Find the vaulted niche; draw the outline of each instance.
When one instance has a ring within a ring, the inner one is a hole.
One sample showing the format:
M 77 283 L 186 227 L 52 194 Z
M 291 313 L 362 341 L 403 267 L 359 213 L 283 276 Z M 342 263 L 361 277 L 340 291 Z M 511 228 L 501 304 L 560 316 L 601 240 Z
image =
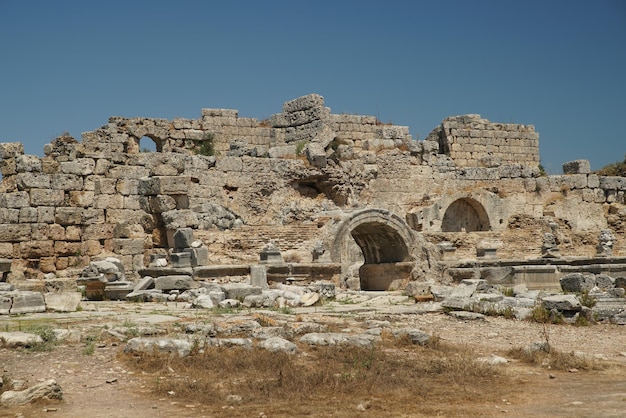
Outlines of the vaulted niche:
M 449 205 L 445 212 L 443 219 L 441 228 L 442 232 L 462 232 L 485 231 L 489 231 L 491 228 L 488 216 L 483 206 L 476 200 L 469 198 L 461 198 Z

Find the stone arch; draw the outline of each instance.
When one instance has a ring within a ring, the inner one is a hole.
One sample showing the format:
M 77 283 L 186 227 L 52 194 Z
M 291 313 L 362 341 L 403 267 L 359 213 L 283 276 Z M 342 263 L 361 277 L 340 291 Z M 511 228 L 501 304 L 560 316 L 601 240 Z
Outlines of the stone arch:
M 454 201 L 446 208 L 442 221 L 441 228 L 442 232 L 460 232 L 487 231 L 491 230 L 491 224 L 487 213 L 482 204 L 473 198 L 465 197 Z
M 498 195 L 486 190 L 476 190 L 469 193 L 462 192 L 444 196 L 440 201 L 425 210 L 419 212 L 423 219 L 420 219 L 421 225 L 426 231 L 460 232 L 464 226 L 467 232 L 474 231 L 497 231 L 505 229 L 508 216 L 508 206 Z M 458 224 L 463 225 L 458 228 Z M 453 226 L 456 222 L 457 227 Z
M 354 260 L 351 256 L 350 246 L 355 243 L 360 248 L 364 262 L 359 271 L 361 290 L 386 290 L 393 281 L 408 279 L 413 265 L 411 258 L 415 240 L 414 234 L 402 218 L 388 211 L 380 209 L 366 209 L 354 213 L 340 224 L 335 235 L 331 250 L 331 261 L 342 264 L 342 274 L 347 274 L 349 267 Z
M 137 140 L 140 152 L 162 152 L 162 141 L 154 139 L 147 135 Z

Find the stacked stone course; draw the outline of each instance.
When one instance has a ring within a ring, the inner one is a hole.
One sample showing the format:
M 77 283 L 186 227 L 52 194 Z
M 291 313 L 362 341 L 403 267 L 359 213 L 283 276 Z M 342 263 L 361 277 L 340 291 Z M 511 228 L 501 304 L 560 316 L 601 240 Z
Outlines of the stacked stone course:
M 441 125 L 432 132 L 427 139 L 439 142 L 441 152 L 448 154 L 459 167 L 492 167 L 509 164 L 522 164 L 534 167 L 539 166 L 539 137 L 532 125 L 492 123 L 478 115 L 465 115 L 445 118 Z

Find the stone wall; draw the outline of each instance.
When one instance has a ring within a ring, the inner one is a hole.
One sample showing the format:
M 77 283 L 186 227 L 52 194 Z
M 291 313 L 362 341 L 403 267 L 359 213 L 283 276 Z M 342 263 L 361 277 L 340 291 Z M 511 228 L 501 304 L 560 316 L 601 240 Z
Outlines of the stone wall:
M 539 136 L 531 125 L 493 123 L 476 115 L 464 115 L 446 118 L 426 139 L 439 143 L 440 152 L 450 156 L 459 167 L 495 167 L 508 164 L 522 164 L 535 167 L 539 165 Z
M 129 275 L 146 266 L 150 253 L 167 253 L 174 229 L 191 226 L 210 249 L 210 264 L 254 263 L 259 251 L 271 239 L 295 261 L 311 262 L 314 246 L 330 252 L 341 229 L 366 207 L 390 213 L 390 218 L 404 220 L 422 244 L 411 250 L 411 260 L 424 260 L 426 256 L 418 247 L 426 242 L 451 241 L 460 248 L 457 257 L 475 257 L 476 244 L 484 238 L 502 241 L 501 255 L 540 256 L 541 238 L 551 220 L 559 225 L 563 256 L 588 256 L 594 249 L 600 229 L 611 228 L 616 234 L 615 254 L 626 254 L 625 178 L 605 177 L 579 171 L 563 176 L 539 176 L 537 135 L 530 126 L 491 123 L 472 115 L 447 119 L 424 141 L 413 141 L 407 127 L 381 124 L 373 116 L 333 115 L 320 95 L 308 95 L 285 103 L 281 112 L 264 121 L 239 117 L 236 110 L 203 109 L 200 119 L 111 118 L 108 124 L 94 131 L 84 133 L 81 141 L 61 136 L 45 147 L 43 158 L 24 154 L 21 143 L 0 143 L 0 258 L 13 259 L 12 281 L 51 275 L 72 277 L 92 260 L 114 255 L 121 259 Z M 363 230 L 380 231 L 387 241 L 376 242 L 375 234 L 364 234 L 359 245 L 383 245 L 409 233 L 391 223 L 388 229 L 373 225 Z M 342 250 L 344 270 L 364 259 L 354 241 Z M 202 143 L 212 136 L 215 156 L 197 154 Z M 141 152 L 140 140 L 147 136 L 156 143 L 157 152 Z M 344 234 L 348 241 L 353 230 Z

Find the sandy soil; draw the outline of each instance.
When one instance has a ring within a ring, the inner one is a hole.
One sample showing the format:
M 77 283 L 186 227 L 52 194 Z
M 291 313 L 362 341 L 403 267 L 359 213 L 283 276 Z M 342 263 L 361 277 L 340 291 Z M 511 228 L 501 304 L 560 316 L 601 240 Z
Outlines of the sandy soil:
M 488 399 L 469 408 L 457 407 L 469 416 L 558 417 L 623 417 L 626 410 L 626 327 L 604 324 L 582 327 L 551 325 L 489 317 L 484 321 L 462 321 L 441 313 L 424 313 L 407 306 L 368 310 L 351 307 L 343 312 L 335 306 L 297 311 L 300 317 L 334 323 L 339 326 L 355 328 L 364 321 L 373 319 L 393 322 L 395 326 L 414 326 L 439 337 L 445 342 L 474 350 L 481 356 L 499 355 L 506 357 L 507 350 L 548 339 L 552 347 L 565 352 L 579 352 L 611 365 L 603 371 L 556 371 L 536 366 L 529 366 L 513 360 L 501 367 L 514 384 L 504 388 L 494 381 L 494 392 L 499 394 L 497 399 Z M 109 341 L 98 342 L 92 355 L 85 354 L 85 343 L 65 344 L 43 352 L 30 352 L 19 349 L 0 348 L 0 371 L 17 379 L 26 379 L 31 384 L 50 378 L 56 379 L 64 391 L 64 400 L 57 402 L 50 402 L 0 409 L 0 417 L 137 417 L 264 416 L 295 416 L 291 414 L 271 414 L 269 405 L 246 406 L 241 408 L 224 405 L 204 405 L 188 400 L 160 397 L 153 392 L 155 378 L 129 369 L 118 355 L 125 344 Z M 179 321 L 191 320 L 199 314 L 179 307 L 148 304 L 103 304 L 75 314 L 42 314 L 12 318 L 0 318 L 0 328 L 14 330 L 17 324 L 32 321 L 51 323 L 63 328 L 81 329 L 83 334 L 91 329 L 144 319 L 165 328 Z M 312 416 L 381 416 L 375 409 L 358 412 L 353 405 L 337 405 L 334 413 L 306 414 Z M 393 416 L 429 416 L 420 413 L 420 405 L 402 405 Z M 441 405 L 439 416 L 456 416 L 455 405 Z M 472 388 L 462 388 L 471 393 Z

